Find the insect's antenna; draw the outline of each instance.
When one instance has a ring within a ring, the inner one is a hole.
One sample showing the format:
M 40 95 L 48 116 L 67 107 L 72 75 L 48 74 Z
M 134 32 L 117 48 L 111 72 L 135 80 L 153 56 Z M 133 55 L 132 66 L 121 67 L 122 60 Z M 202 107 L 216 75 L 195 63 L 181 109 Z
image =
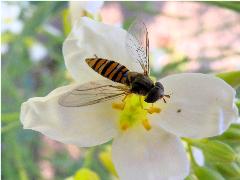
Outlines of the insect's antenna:
M 170 98 L 170 95 L 164 95 L 164 97 Z
M 164 95 L 164 97 L 170 98 L 173 93 L 172 93 L 168 95 Z
M 164 102 L 165 104 L 166 102 L 166 101 L 164 97 L 162 98 Z

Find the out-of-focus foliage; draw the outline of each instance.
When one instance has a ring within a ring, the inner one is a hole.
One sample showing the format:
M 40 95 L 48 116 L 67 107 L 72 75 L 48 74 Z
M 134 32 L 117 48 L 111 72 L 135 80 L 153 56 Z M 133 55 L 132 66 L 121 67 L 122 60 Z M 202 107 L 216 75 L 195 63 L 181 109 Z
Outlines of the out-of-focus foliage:
M 55 88 L 70 82 L 66 72 L 62 52 L 62 44 L 67 35 L 70 31 L 71 27 L 68 8 L 66 2 L 3 2 L 14 7 L 16 11 L 20 11 L 19 15 L 15 18 L 22 22 L 23 28 L 19 33 L 15 33 L 9 30 L 1 33 L 2 80 L 2 179 L 10 180 L 15 179 L 25 180 L 32 179 L 62 179 L 66 178 L 73 179 L 101 179 L 105 180 L 112 179 L 116 174 L 111 159 L 111 150 L 108 143 L 88 150 L 55 142 L 35 132 L 28 130 L 23 130 L 19 121 L 19 112 L 21 103 L 31 97 L 40 96 L 44 96 Z M 240 128 L 239 124 L 233 124 L 227 131 L 220 136 L 199 140 L 183 139 L 186 143 L 188 148 L 186 149 L 191 157 L 192 167 L 191 175 L 186 180 L 225 179 L 236 179 L 240 177 Z M 187 68 L 191 63 L 188 54 L 179 53 L 174 46 L 175 41 L 169 46 L 167 37 L 161 47 L 156 48 L 151 54 L 151 60 L 158 62 L 156 57 L 168 56 L 169 62 L 159 68 L 155 68 L 156 64 L 152 63 L 152 75 L 158 78 L 172 73 L 185 72 Z M 151 21 L 156 15 L 171 18 L 177 21 L 185 20 L 185 17 L 177 17 L 162 11 L 160 11 L 162 7 L 166 6 L 167 2 L 158 3 L 156 7 L 152 2 L 117 2 L 117 6 L 121 6 L 124 12 L 123 27 L 127 28 L 136 15 L 141 13 Z M 218 76 L 234 87 L 238 87 L 240 82 L 240 75 L 236 68 L 234 72 L 222 73 L 218 74 Z M 204 166 L 198 165 L 194 159 L 191 146 L 200 148 L 205 156 Z M 211 2 L 209 3 L 239 11 L 239 3 L 227 2 Z M 204 70 L 206 59 L 199 58 L 195 60 L 204 64 L 198 69 L 190 69 L 194 72 L 210 72 L 215 74 L 217 73 L 210 69 Z M 105 6 L 111 9 L 113 2 L 107 2 Z M 238 88 L 237 94 L 237 98 L 240 98 L 240 92 Z M 236 100 L 238 107 L 240 107 L 240 101 Z M 6 23 L 12 23 L 8 22 L 6 17 Z M 209 4 L 205 5 L 213 6 Z
M 239 2 L 229 1 L 209 1 L 208 3 L 218 6 L 225 8 L 227 8 L 235 11 L 240 12 L 240 6 Z

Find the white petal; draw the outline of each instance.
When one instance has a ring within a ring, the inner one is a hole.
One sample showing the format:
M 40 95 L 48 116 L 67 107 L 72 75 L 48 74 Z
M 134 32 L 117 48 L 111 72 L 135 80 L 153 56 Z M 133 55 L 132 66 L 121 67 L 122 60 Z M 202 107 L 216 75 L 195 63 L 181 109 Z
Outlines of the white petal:
M 108 25 L 103 24 L 99 22 L 91 20 L 90 18 L 84 17 L 79 21 L 75 24 L 72 31 L 65 41 L 63 45 L 63 53 L 65 61 L 66 66 L 69 71 L 75 80 L 82 83 L 98 79 L 104 79 L 100 75 L 95 72 L 86 64 L 85 59 L 88 58 L 94 57 L 95 53 L 98 57 L 102 58 L 116 61 L 124 65 L 131 70 L 135 71 L 139 71 L 140 66 L 136 65 L 127 52 L 125 45 L 125 41 L 126 31 L 122 29 Z
M 66 92 L 76 87 L 78 85 L 70 85 L 55 89 L 55 90 L 45 97 L 37 97 L 29 99 L 28 101 L 22 104 L 21 109 L 21 121 L 25 129 L 32 129 L 40 132 L 58 141 L 65 143 L 69 143 L 78 145 L 84 147 L 92 146 L 104 143 L 112 139 L 112 138 L 116 133 L 116 125 L 115 120 L 117 119 L 116 112 L 112 109 L 111 105 L 111 101 L 101 103 L 94 105 L 82 107 L 63 107 L 58 104 L 58 100 L 61 95 Z
M 138 129 L 131 129 L 115 138 L 113 142 L 112 153 L 113 162 L 119 175 L 121 180 L 181 180 L 188 175 L 189 171 L 189 163 L 184 149 L 180 139 L 173 135 L 159 128 L 154 128 L 149 131 L 147 131 L 141 127 L 138 127 Z
M 99 12 L 104 3 L 104 1 L 89 1 L 91 2 L 87 2 L 85 6 L 85 9 L 89 12 L 93 14 L 95 14 Z
M 74 22 L 78 20 L 82 17 L 84 13 L 83 14 L 85 3 L 87 2 L 79 1 L 70 1 L 69 4 L 69 11 L 70 9 L 72 23 L 74 24 Z
M 84 11 L 86 11 L 92 14 L 92 15 L 96 15 L 100 10 L 103 5 L 104 1 L 75 1 L 71 1 L 70 0 L 69 5 L 72 21 L 73 23 L 78 20 L 84 15 Z
M 211 75 L 206 75 L 198 73 L 185 73 L 168 76 L 160 80 L 165 89 L 165 94 L 172 94 L 165 107 L 159 115 L 152 115 L 153 123 L 157 123 L 163 128 L 170 132 L 179 136 L 185 137 L 198 138 L 209 137 L 221 134 L 223 132 L 229 127 L 230 123 L 237 120 L 238 112 L 237 108 L 234 102 L 235 94 L 235 90 L 222 80 Z M 160 104 L 163 101 L 159 101 Z

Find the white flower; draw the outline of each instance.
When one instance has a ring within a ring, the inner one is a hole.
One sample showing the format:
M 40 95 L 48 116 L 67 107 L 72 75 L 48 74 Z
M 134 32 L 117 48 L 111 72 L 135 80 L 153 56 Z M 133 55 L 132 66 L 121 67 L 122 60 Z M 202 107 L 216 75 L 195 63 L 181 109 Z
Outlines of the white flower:
M 100 10 L 103 5 L 104 1 L 70 1 L 69 5 L 72 21 L 73 25 L 74 23 L 74 22 L 80 19 L 84 14 L 83 10 L 89 13 L 94 16 L 96 16 Z
M 233 122 L 237 120 L 237 109 L 234 103 L 235 91 L 227 84 L 222 80 L 210 75 L 206 75 L 197 73 L 186 73 L 168 76 L 159 80 L 164 85 L 166 95 L 172 93 L 171 97 L 166 104 L 160 100 L 153 106 L 161 108 L 161 113 L 149 114 L 137 104 L 132 105 L 131 98 L 123 111 L 118 111 L 112 108 L 112 103 L 119 100 L 108 101 L 90 106 L 69 108 L 60 106 L 57 101 L 61 95 L 82 83 L 105 79 L 89 68 L 85 62 L 85 58 L 92 57 L 95 53 L 100 57 L 115 60 L 126 66 L 131 70 L 140 71 L 139 67 L 133 66 L 133 61 L 129 56 L 125 47 L 124 42 L 126 34 L 125 30 L 100 23 L 83 17 L 76 25 L 64 43 L 63 47 L 63 51 L 67 68 L 76 82 L 75 84 L 57 88 L 45 97 L 35 97 L 22 104 L 21 111 L 21 121 L 25 129 L 32 129 L 40 132 L 56 140 L 66 143 L 70 143 L 85 147 L 95 146 L 106 142 L 113 139 L 112 150 L 113 161 L 119 176 L 123 180 L 180 180 L 187 176 L 189 172 L 189 163 L 183 146 L 179 137 L 200 138 L 213 136 L 221 134 Z M 141 121 L 139 118 L 148 118 L 147 124 L 135 123 L 126 130 L 120 128 L 123 122 L 129 122 L 130 120 Z M 130 105 L 134 110 L 127 109 Z M 146 130 L 149 124 L 151 129 Z M 133 113 L 135 109 L 139 113 Z M 125 114 L 127 118 L 122 118 Z
M 36 43 L 33 43 L 29 49 L 29 52 L 31 60 L 32 60 L 36 62 L 40 61 L 41 60 L 46 57 L 47 53 L 47 49 L 40 43 L 38 42 L 34 42 Z
M 18 18 L 20 14 L 21 10 L 19 6 L 17 5 L 11 5 L 5 2 L 1 2 L 1 33 L 4 33 L 5 31 L 9 31 L 15 34 L 19 34 L 22 30 L 23 26 L 23 22 L 20 20 Z

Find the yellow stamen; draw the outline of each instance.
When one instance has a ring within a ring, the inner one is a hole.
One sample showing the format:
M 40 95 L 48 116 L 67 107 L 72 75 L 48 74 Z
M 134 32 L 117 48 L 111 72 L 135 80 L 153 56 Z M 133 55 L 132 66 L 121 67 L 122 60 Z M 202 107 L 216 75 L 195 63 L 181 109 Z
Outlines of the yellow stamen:
M 143 96 L 136 95 L 134 94 L 130 94 L 132 95 L 127 95 L 125 99 L 124 97 L 123 103 L 113 103 L 112 106 L 115 109 L 120 110 L 118 124 L 119 122 L 119 128 L 122 132 L 134 126 L 143 125 L 143 126 L 148 132 L 151 128 L 150 122 L 147 117 L 148 114 L 159 113 L 160 113 L 161 109 L 155 106 L 151 106 L 153 105 L 145 102 Z
M 153 107 L 151 107 L 148 109 L 146 109 L 148 113 L 152 114 L 155 113 L 160 113 L 161 111 L 161 109 L 157 107 L 151 106 Z
M 125 103 L 112 103 L 112 107 L 113 109 L 122 110 L 124 109 Z
M 144 119 L 142 122 L 142 124 L 147 131 L 149 131 L 151 128 L 151 126 L 148 119 Z
M 124 131 L 128 129 L 129 128 L 129 124 L 125 123 L 123 125 L 122 123 L 121 129 Z
M 5 24 L 9 24 L 13 22 L 13 19 L 11 18 L 5 18 L 4 21 Z

